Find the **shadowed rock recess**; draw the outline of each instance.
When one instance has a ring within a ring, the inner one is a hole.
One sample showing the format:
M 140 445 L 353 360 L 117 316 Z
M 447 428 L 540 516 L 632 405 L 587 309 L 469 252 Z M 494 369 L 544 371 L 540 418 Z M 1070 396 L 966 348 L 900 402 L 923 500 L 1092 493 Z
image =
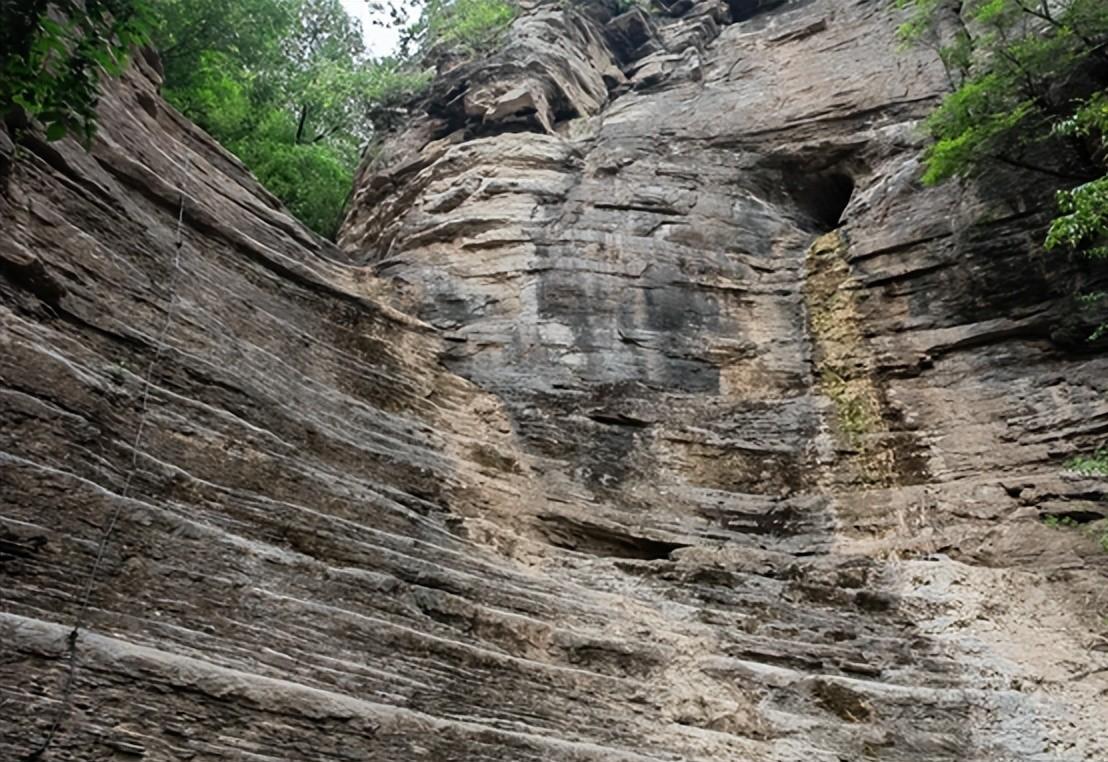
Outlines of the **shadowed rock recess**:
M 0 157 L 0 655 L 0 759 L 17 759 L 38 747 L 66 698 L 67 643 L 105 528 L 117 517 L 91 592 L 63 721 L 44 759 L 249 760 L 1055 761 L 1108 760 L 1108 556 L 1082 532 L 1044 526 L 1046 516 L 1104 517 L 1106 482 L 1067 473 L 1062 464 L 1108 435 L 1108 357 L 1075 346 L 1069 276 L 1037 248 L 1049 203 L 1030 177 L 979 187 L 921 189 L 919 124 L 947 85 L 932 52 L 899 51 L 887 2 L 856 0 L 689 2 L 623 13 L 594 1 L 525 7 L 496 53 L 440 73 L 423 109 L 384 140 L 360 172 L 337 248 L 304 231 L 229 155 L 158 99 L 154 62 L 142 60 L 102 101 L 102 130 L 91 150 L 24 137 Z

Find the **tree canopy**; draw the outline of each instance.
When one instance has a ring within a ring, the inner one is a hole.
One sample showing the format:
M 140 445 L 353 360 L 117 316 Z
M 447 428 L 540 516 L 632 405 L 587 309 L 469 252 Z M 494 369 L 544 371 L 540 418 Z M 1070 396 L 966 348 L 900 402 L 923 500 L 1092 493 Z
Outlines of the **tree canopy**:
M 6 115 L 15 107 L 32 123 L 41 123 L 49 140 L 73 133 L 92 138 L 101 75 L 121 73 L 131 47 L 150 41 L 164 60 L 164 97 L 237 155 L 298 218 L 324 236 L 333 236 L 340 221 L 357 162 L 378 121 L 407 102 L 428 83 L 427 52 L 444 46 L 472 54 L 490 45 L 516 13 L 507 0 L 425 0 L 404 33 L 400 55 L 374 59 L 366 49 L 361 28 L 337 0 L 0 0 L 0 106 Z M 392 24 L 405 24 L 407 11 L 392 5 Z M 377 0 L 366 0 L 379 13 L 387 8 Z
M 338 226 L 360 151 L 371 133 L 370 110 L 384 100 L 398 100 L 418 90 L 425 78 L 418 70 L 402 69 L 394 59 L 372 60 L 367 53 L 359 24 L 348 16 L 339 0 L 163 0 L 152 35 L 162 54 L 166 71 L 165 97 L 242 159 L 268 189 L 284 201 L 294 214 L 322 235 L 331 236 Z
M 898 0 L 913 11 L 900 32 L 909 41 L 936 43 L 954 87 L 926 124 L 934 140 L 926 155 L 925 182 L 936 183 L 954 176 L 971 176 L 999 163 L 1033 171 L 1058 186 L 1059 212 L 1044 242 L 1048 249 L 1066 248 L 1099 258 L 1108 257 L 1108 4 L 1102 0 L 966 0 L 956 6 L 946 0 Z
M 95 109 L 98 98 L 101 71 L 118 75 L 125 67 L 129 48 L 144 41 L 149 21 L 147 6 L 142 0 L 0 0 L 0 117 L 10 118 L 12 109 L 19 109 L 26 118 L 40 121 L 49 139 L 58 139 L 71 132 L 90 139 L 95 131 Z

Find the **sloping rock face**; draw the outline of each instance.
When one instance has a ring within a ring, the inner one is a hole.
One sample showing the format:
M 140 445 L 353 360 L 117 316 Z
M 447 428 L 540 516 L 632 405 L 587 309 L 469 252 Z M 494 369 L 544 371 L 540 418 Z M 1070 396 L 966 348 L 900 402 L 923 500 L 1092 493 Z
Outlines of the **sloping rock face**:
M 0 601 L 0 758 L 31 754 L 62 718 L 45 759 L 308 760 L 1096 760 L 1108 758 L 1107 555 L 1081 532 L 1043 526 L 1048 515 L 1090 523 L 1105 514 L 1105 482 L 1066 474 L 1061 463 L 1108 431 L 1108 360 L 1080 342 L 1065 266 L 1045 266 L 1037 247 L 1046 203 L 1026 177 L 962 189 L 918 187 L 919 122 L 946 87 L 942 67 L 926 52 L 899 51 L 884 2 L 674 3 L 664 12 L 539 3 L 518 18 L 498 54 L 442 72 L 423 114 L 388 139 L 361 172 L 338 249 L 318 241 L 285 215 L 238 164 L 156 98 L 156 74 L 144 63 L 105 99 L 102 134 L 90 152 L 28 138 L 0 150 L 6 188 L 0 211 Z

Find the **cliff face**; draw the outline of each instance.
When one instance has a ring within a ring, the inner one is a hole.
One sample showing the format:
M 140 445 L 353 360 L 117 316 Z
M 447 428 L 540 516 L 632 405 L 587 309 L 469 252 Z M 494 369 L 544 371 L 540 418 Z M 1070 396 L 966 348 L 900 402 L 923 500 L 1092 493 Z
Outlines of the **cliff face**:
M 1075 350 L 1064 268 L 1044 266 L 1038 248 L 1044 202 L 1027 178 L 986 188 L 920 188 L 918 123 L 946 87 L 941 65 L 924 51 L 899 51 L 885 2 L 676 3 L 667 14 L 545 4 L 525 11 L 496 55 L 443 72 L 423 114 L 389 138 L 360 174 L 338 248 L 320 242 L 287 217 L 234 160 L 157 99 L 156 74 L 145 61 L 104 100 L 101 136 L 89 154 L 71 144 L 0 146 L 8 190 L 0 201 L 0 601 L 0 757 L 14 759 L 39 745 L 62 701 L 69 707 L 48 759 L 434 760 L 1091 760 L 1108 758 L 1108 644 L 1104 632 L 1106 555 L 1081 533 L 1044 527 L 1045 515 L 1086 521 L 1105 515 L 1104 482 L 1064 474 L 1061 462 L 1108 431 L 1108 360 Z M 68 637 L 106 529 L 111 528 L 75 651 L 73 692 L 65 701 Z

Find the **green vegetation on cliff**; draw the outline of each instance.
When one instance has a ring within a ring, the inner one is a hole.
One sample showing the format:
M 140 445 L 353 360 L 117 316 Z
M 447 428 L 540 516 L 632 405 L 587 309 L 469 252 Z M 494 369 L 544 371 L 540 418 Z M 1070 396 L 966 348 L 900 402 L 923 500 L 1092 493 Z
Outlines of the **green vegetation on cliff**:
M 400 51 L 404 59 L 423 60 L 433 51 L 444 51 L 474 54 L 488 50 L 495 45 L 501 35 L 518 13 L 516 5 L 506 0 L 394 0 L 369 0 L 369 5 L 380 16 L 391 20 L 390 25 L 400 29 Z M 409 23 L 413 13 L 416 19 Z
M 1067 463 L 1067 467 L 1074 471 L 1085 475 L 1096 476 L 1108 476 L 1108 448 L 1103 448 L 1091 454 L 1082 456 L 1075 457 Z
M 959 3 L 942 0 L 896 0 L 899 7 L 912 9 L 909 20 L 899 30 L 906 41 L 936 46 L 950 76 L 952 91 L 925 123 L 933 140 L 926 153 L 925 183 L 935 184 L 953 177 L 973 177 L 998 166 L 1010 166 L 1035 174 L 1057 191 L 1057 211 L 1045 235 L 1044 246 L 1050 252 L 1075 254 L 1089 268 L 1103 268 L 1108 256 L 1108 3 L 1103 0 L 965 0 Z M 1080 294 L 1079 304 L 1102 311 L 1108 295 L 1100 289 Z M 1108 332 L 1108 324 L 1102 324 L 1089 337 L 1095 341 Z
M 90 139 L 95 131 L 95 114 L 101 73 L 119 74 L 125 66 L 130 48 L 144 41 L 150 20 L 146 4 L 138 0 L 0 0 L 0 117 L 9 122 L 27 119 L 39 121 L 49 139 L 58 139 L 70 133 Z
M 421 38 L 425 46 L 455 47 L 470 52 L 478 52 L 489 47 L 516 16 L 516 8 L 504 0 L 430 0 L 426 5 L 422 14 L 414 29 L 422 34 Z
M 969 0 L 956 6 L 944 0 L 898 0 L 899 5 L 912 8 L 912 17 L 900 29 L 905 40 L 937 44 L 954 88 L 926 124 L 934 140 L 926 155 L 925 182 L 936 183 L 954 176 L 971 176 L 999 163 L 1037 172 L 1058 186 L 1059 212 L 1045 240 L 1047 249 L 1068 248 L 1099 259 L 1108 256 L 1108 4 L 1100 0 Z
M 372 132 L 425 87 L 431 76 L 425 65 L 430 51 L 480 52 L 491 46 L 515 16 L 515 7 L 504 0 L 429 0 L 405 30 L 402 56 L 373 59 L 366 49 L 360 24 L 348 15 L 339 0 L 25 0 L 0 0 L 0 105 L 9 122 L 14 108 L 22 119 L 40 122 L 50 140 L 72 133 L 92 137 L 101 75 L 121 73 L 131 47 L 149 41 L 160 53 L 165 68 L 164 97 L 239 157 L 298 218 L 325 237 L 337 230 L 359 157 Z M 393 24 L 402 25 L 409 10 L 392 8 Z M 381 3 L 371 3 L 380 13 L 387 10 Z
M 152 37 L 165 62 L 165 97 L 241 158 L 267 188 L 280 198 L 296 216 L 322 235 L 332 236 L 339 223 L 362 147 L 372 131 L 371 111 L 400 102 L 420 88 L 426 79 L 419 71 L 404 69 L 394 59 L 370 60 L 358 23 L 347 15 L 339 0 L 162 0 Z
M 165 62 L 167 98 L 243 160 L 265 186 L 285 202 L 295 215 L 325 237 L 336 233 L 362 149 L 378 127 L 427 85 L 430 75 L 424 64 L 425 53 L 433 48 L 456 48 L 471 53 L 486 48 L 514 17 L 515 9 L 504 0 L 429 0 L 417 21 L 405 30 L 405 53 L 400 57 L 370 58 L 358 22 L 348 16 L 339 0 L 162 0 L 153 36 Z M 401 24 L 405 13 L 395 8 L 391 14 L 395 24 Z

